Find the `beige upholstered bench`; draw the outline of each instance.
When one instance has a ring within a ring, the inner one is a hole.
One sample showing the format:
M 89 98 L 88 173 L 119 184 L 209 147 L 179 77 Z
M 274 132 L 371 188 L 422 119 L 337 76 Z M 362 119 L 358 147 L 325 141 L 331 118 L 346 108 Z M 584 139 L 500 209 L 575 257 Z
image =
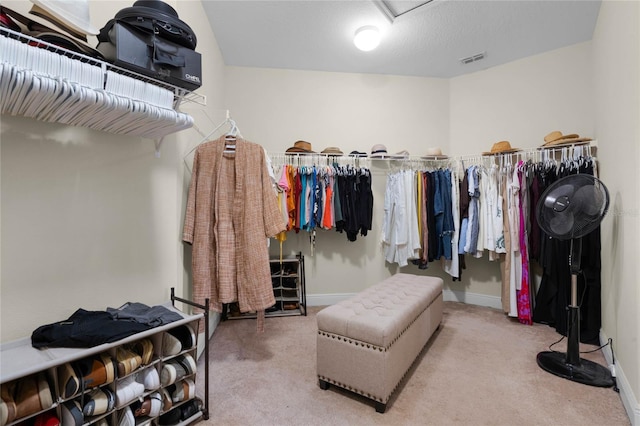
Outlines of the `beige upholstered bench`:
M 317 372 L 320 388 L 327 389 L 332 384 L 367 397 L 375 402 L 376 411 L 384 413 L 389 398 L 442 320 L 443 301 L 442 290 L 444 282 L 441 278 L 398 273 L 350 298 L 323 309 L 317 315 Z

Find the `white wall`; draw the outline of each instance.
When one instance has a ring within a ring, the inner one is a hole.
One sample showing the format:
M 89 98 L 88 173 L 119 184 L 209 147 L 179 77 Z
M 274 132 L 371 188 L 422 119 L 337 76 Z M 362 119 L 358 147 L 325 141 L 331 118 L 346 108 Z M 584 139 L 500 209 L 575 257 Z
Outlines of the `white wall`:
M 554 130 L 561 130 L 564 134 L 575 133 L 593 137 L 594 125 L 593 79 L 591 60 L 591 42 L 585 42 L 523 59 L 482 71 L 454 78 L 450 82 L 450 143 L 453 154 L 472 154 L 490 150 L 493 143 L 503 140 L 510 141 L 512 146 L 520 148 L 534 148 L 543 144 L 545 135 Z
M 601 177 L 609 189 L 611 200 L 610 210 L 602 225 L 602 287 L 603 335 L 613 339 L 622 399 L 632 420 L 632 424 L 640 425 L 640 292 L 637 267 L 640 256 L 639 246 L 640 236 L 640 185 L 635 177 L 640 157 L 640 2 L 603 1 L 593 39 L 593 63 L 595 79 L 596 134 L 600 145 L 599 157 Z
M 282 152 L 299 139 L 310 141 L 317 152 L 328 146 L 339 146 L 345 153 L 355 149 L 368 152 L 373 144 L 383 143 L 391 153 L 406 149 L 413 155 L 422 155 L 428 147 L 440 146 L 444 152 L 453 155 L 479 154 L 490 149 L 494 142 L 507 139 L 515 146 L 529 148 L 541 145 L 544 135 L 554 130 L 593 136 L 594 123 L 590 43 L 583 43 L 472 74 L 448 80 L 407 77 L 231 67 L 227 67 L 225 100 L 245 137 L 263 145 L 270 152 Z M 323 300 L 337 293 L 354 293 L 396 271 L 398 266 L 385 264 L 378 245 L 386 176 L 389 164 L 382 162 L 370 162 L 374 176 L 374 227 L 369 235 L 352 243 L 344 235 L 329 231 L 318 231 L 314 257 L 311 252 L 307 233 L 290 234 L 284 245 L 284 253 L 301 251 L 306 254 L 308 295 Z M 500 306 L 500 280 L 498 263 L 467 257 L 467 269 L 463 272 L 461 281 L 453 282 L 436 262 L 425 272 L 409 265 L 405 271 L 443 276 L 447 289 L 456 292 L 456 297 L 492 306 Z M 274 246 L 271 253 L 277 254 L 279 247 Z
M 370 152 L 373 144 L 384 144 L 390 154 L 407 149 L 413 155 L 425 155 L 427 147 L 438 146 L 448 152 L 449 107 L 448 80 L 375 75 L 228 67 L 225 80 L 225 100 L 244 137 L 263 146 L 271 153 L 282 153 L 297 140 L 311 141 L 314 151 L 319 152 L 329 146 L 336 146 L 346 153 L 356 150 Z M 368 236 L 349 242 L 346 235 L 331 231 L 318 231 L 314 255 L 312 256 L 307 232 L 296 234 L 290 233 L 283 247 L 285 253 L 303 252 L 305 256 L 307 291 L 316 304 L 331 302 L 331 295 L 358 292 L 396 271 L 397 267 L 386 265 L 379 249 L 381 213 L 387 168 L 384 163 L 369 163 L 373 173 L 374 203 L 378 210 L 374 215 L 374 226 Z M 274 241 L 270 252 L 275 255 L 280 249 Z
M 133 301 L 154 305 L 168 301 L 171 287 L 176 287 L 178 295 L 187 295 L 183 290 L 185 279 L 180 227 L 184 201 L 183 152 L 190 143 L 201 139 L 196 131 L 190 130 L 166 137 L 161 148 L 161 158 L 155 158 L 153 141 L 3 115 L 1 119 L 0 157 L 1 161 L 1 338 L 3 342 L 27 336 L 38 326 L 66 318 L 77 309 L 100 310 Z M 202 88 L 197 91 L 207 96 L 208 108 L 222 109 L 222 59 L 200 2 L 170 2 L 195 31 L 199 40 L 197 50 L 204 57 L 203 69 L 206 73 Z M 100 28 L 122 8 L 132 6 L 130 1 L 90 1 L 90 12 L 93 25 Z M 195 105 L 185 105 L 183 111 L 192 112 L 197 124 L 206 127 L 206 120 Z M 3 6 L 29 11 L 32 2 L 24 0 L 19 2 L 3 1 Z

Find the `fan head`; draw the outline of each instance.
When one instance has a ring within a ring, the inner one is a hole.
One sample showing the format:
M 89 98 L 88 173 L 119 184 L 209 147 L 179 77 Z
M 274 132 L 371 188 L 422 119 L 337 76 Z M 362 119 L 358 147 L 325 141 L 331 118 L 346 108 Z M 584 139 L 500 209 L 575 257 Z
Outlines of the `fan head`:
M 599 225 L 607 211 L 609 203 L 609 195 L 606 186 L 599 180 L 591 175 L 585 174 L 577 174 L 564 177 L 551 184 L 543 193 L 537 205 L 537 220 L 539 225 L 546 233 L 552 237 L 564 240 L 579 238 L 591 232 Z

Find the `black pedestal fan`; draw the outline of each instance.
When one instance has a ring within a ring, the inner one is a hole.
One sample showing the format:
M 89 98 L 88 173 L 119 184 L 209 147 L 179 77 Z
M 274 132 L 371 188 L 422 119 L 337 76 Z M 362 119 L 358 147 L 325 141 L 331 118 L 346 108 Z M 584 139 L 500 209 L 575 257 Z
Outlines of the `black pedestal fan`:
M 613 387 L 614 381 L 609 369 L 592 361 L 580 358 L 579 348 L 580 316 L 577 292 L 577 278 L 581 270 L 580 262 L 582 247 L 582 237 L 590 233 L 598 227 L 607 211 L 609 203 L 608 190 L 600 180 L 588 174 L 576 174 L 561 178 L 549 186 L 542 195 L 537 205 L 537 219 L 540 226 L 549 236 L 562 240 L 570 240 L 570 254 L 568 259 L 571 275 L 571 303 L 568 307 L 567 346 L 566 354 L 553 351 L 538 352 L 537 362 L 540 367 L 550 373 L 579 383 L 601 387 Z

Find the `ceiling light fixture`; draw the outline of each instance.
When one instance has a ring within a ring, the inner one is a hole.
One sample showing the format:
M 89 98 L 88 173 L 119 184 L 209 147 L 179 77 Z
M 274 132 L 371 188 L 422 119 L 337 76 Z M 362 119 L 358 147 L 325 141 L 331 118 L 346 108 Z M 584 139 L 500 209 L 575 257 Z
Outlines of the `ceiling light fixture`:
M 355 46 L 359 49 L 363 51 L 370 51 L 376 48 L 379 44 L 381 39 L 380 32 L 378 28 L 374 26 L 364 26 L 355 31 L 354 42 Z

